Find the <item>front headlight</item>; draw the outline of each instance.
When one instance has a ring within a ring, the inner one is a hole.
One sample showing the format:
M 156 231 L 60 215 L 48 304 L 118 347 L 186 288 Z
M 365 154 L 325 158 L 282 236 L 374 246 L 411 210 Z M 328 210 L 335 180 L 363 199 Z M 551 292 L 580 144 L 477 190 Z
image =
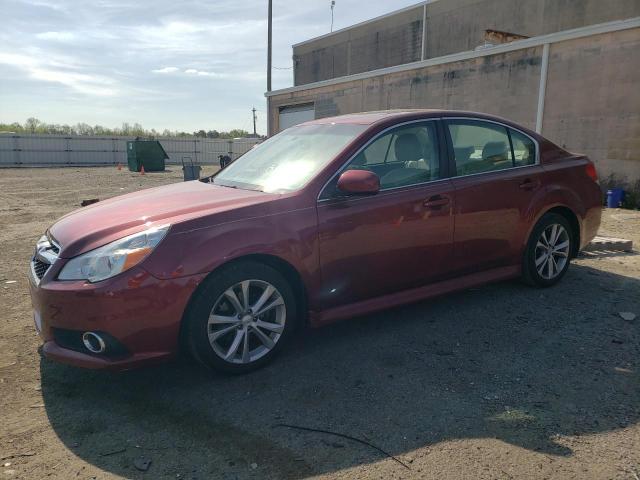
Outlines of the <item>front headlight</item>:
M 107 279 L 127 270 L 138 264 L 148 256 L 162 240 L 169 229 L 169 225 L 151 228 L 142 232 L 125 237 L 74 258 L 67 262 L 58 276 L 58 280 L 87 280 L 92 283 Z

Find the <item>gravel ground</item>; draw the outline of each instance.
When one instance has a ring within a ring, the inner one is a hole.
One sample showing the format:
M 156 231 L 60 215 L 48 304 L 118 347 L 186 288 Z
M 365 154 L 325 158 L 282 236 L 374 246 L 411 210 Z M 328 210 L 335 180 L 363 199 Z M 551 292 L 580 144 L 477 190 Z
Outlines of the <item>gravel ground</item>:
M 4 323 L 0 343 L 0 472 L 3 478 L 174 478 L 422 478 L 431 479 L 616 478 L 637 480 L 640 475 L 640 255 L 604 253 L 584 255 L 575 261 L 561 285 L 547 290 L 532 289 L 517 282 L 503 282 L 356 319 L 302 334 L 271 366 L 246 376 L 230 377 L 207 373 L 186 361 L 120 374 L 87 371 L 50 363 L 38 355 L 39 340 L 33 329 L 27 280 L 28 260 L 37 237 L 59 216 L 79 206 L 82 199 L 101 198 L 182 179 L 179 167 L 170 172 L 141 175 L 109 168 L 25 169 L 0 170 L 0 316 Z M 601 234 L 630 238 L 640 245 L 640 212 L 609 210 L 604 215 Z M 279 423 L 349 434 L 387 452 L 338 436 L 283 427 Z M 625 322 L 617 313 L 628 310 L 639 317 Z M 141 459 L 152 461 L 147 472 L 136 469 Z

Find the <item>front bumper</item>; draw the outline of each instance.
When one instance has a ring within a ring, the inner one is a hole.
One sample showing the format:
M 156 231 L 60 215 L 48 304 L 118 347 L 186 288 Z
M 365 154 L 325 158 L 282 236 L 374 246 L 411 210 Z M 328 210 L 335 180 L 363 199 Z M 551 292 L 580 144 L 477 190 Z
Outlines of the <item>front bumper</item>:
M 83 368 L 92 369 L 99 369 L 115 371 L 122 371 L 163 362 L 173 357 L 173 354 L 168 352 L 159 352 L 137 353 L 116 358 L 112 358 L 79 352 L 61 347 L 54 341 L 46 341 L 43 345 L 42 352 L 47 359 L 61 363 Z
M 205 274 L 164 280 L 157 279 L 139 266 L 110 279 L 93 284 L 85 281 L 58 281 L 53 279 L 65 261 L 57 262 L 39 283 L 30 275 L 30 291 L 37 329 L 44 342 L 42 351 L 46 357 L 52 360 L 85 368 L 124 370 L 154 363 L 170 358 L 177 353 L 181 319 L 191 296 Z M 110 355 L 108 351 L 103 354 L 94 354 L 81 348 L 66 348 L 57 341 L 55 333 L 61 330 L 79 332 L 93 331 L 107 333 L 123 347 L 116 355 Z

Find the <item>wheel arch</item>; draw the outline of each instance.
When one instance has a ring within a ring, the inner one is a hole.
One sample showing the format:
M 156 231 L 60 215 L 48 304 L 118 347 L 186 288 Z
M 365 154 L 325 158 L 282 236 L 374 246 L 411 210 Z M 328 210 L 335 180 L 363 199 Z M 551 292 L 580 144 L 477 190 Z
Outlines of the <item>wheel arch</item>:
M 247 254 L 229 260 L 221 264 L 206 275 L 191 295 L 182 316 L 180 324 L 179 342 L 181 350 L 184 345 L 184 328 L 187 318 L 191 311 L 194 299 L 207 283 L 208 279 L 224 270 L 241 263 L 246 262 L 255 262 L 267 265 L 275 269 L 284 276 L 289 283 L 294 292 L 300 317 L 297 328 L 306 326 L 308 321 L 308 299 L 306 286 L 301 275 L 293 265 L 282 258 L 275 255 L 267 254 Z
M 530 226 L 526 239 L 527 243 L 535 227 L 543 216 L 549 213 L 555 213 L 565 218 L 569 224 L 571 228 L 574 242 L 573 243 L 571 254 L 571 258 L 575 258 L 580 250 L 581 234 L 581 227 L 578 215 L 569 207 L 563 204 L 559 204 L 547 208 L 540 211 Z
M 259 263 L 263 263 L 275 269 L 281 273 L 289 283 L 294 292 L 301 320 L 298 325 L 306 325 L 308 305 L 307 289 L 302 276 L 298 270 L 289 262 L 282 258 L 275 255 L 267 254 L 257 254 L 249 254 L 232 260 L 222 265 L 218 268 L 222 268 L 226 265 L 244 261 L 255 261 Z

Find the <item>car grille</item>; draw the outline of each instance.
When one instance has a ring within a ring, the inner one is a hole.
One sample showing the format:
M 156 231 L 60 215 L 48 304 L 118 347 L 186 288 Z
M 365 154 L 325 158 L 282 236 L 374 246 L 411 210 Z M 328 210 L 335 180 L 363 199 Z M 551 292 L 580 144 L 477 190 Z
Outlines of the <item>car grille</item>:
M 51 265 L 42 261 L 37 258 L 33 258 L 32 263 L 33 271 L 38 280 L 41 280 L 44 275 Z
M 31 270 L 32 278 L 36 285 L 38 285 L 51 266 L 57 259 L 60 251 L 60 247 L 49 239 L 43 236 L 38 242 L 33 256 L 31 260 Z

